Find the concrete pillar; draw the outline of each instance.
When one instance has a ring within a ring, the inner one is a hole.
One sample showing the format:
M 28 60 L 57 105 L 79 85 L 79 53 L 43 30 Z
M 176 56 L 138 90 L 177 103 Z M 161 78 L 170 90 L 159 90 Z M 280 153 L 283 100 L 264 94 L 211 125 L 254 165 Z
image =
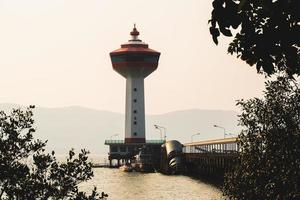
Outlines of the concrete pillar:
M 145 141 L 145 119 L 144 96 L 144 77 L 140 75 L 136 77 L 132 76 L 128 76 L 126 80 L 126 104 L 125 127 L 125 142 L 128 143 L 144 143 Z

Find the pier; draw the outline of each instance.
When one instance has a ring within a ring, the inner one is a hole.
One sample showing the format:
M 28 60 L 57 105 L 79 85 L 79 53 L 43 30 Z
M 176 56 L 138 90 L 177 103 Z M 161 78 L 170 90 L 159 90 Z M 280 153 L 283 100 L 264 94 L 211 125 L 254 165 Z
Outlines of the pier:
M 155 165 L 155 169 L 165 174 L 176 174 L 181 173 L 199 176 L 215 177 L 219 179 L 223 178 L 225 172 L 232 167 L 238 154 L 237 153 L 239 149 L 236 136 L 231 138 L 201 141 L 182 144 L 175 140 L 165 142 L 164 140 L 146 140 L 146 143 L 127 143 L 123 140 L 106 140 L 105 144 L 109 146 L 108 161 L 110 162 L 105 166 L 110 167 L 118 167 L 122 165 L 134 162 L 135 157 L 142 148 L 147 148 L 150 153 Z
M 202 176 L 221 178 L 221 180 L 224 176 L 224 173 L 233 166 L 235 160 L 237 156 L 238 148 L 237 140 L 236 136 L 231 138 L 202 141 L 183 144 L 183 156 L 185 163 L 187 173 Z

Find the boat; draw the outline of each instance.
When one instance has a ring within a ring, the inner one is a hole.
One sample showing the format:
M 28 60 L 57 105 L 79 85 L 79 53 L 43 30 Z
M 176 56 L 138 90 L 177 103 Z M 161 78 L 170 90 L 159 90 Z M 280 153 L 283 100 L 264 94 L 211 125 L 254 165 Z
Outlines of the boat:
M 119 169 L 124 172 L 132 172 L 133 171 L 133 167 L 129 164 L 127 164 L 120 166 Z
M 140 152 L 135 156 L 136 158 L 135 162 L 133 164 L 135 170 L 141 172 L 155 172 L 155 170 L 153 164 L 151 151 L 148 149 L 144 147 L 145 148 L 141 148 Z

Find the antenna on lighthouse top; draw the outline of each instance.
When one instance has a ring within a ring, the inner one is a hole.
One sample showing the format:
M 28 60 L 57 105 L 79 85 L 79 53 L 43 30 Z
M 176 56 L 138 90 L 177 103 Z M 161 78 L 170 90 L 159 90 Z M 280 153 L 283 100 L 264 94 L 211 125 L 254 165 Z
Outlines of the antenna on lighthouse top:
M 141 41 L 138 37 L 139 33 L 136 28 L 136 24 L 134 22 L 134 27 L 132 31 L 131 30 L 130 35 L 132 36 L 131 40 L 128 41 L 141 42 Z
M 136 24 L 134 22 L 134 26 L 133 31 L 130 32 L 130 35 L 134 37 L 131 39 L 136 40 L 139 39 L 136 37 L 140 34 L 139 33 L 136 28 Z

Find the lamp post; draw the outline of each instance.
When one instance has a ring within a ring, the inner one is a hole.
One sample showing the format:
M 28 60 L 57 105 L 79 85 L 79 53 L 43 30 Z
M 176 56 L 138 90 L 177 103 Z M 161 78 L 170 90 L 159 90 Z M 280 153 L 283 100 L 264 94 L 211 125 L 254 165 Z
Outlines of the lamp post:
M 191 137 L 191 142 L 193 142 L 193 137 L 197 135 L 200 135 L 200 133 L 195 133 L 197 134 L 193 134 Z
M 155 129 L 158 129 L 160 134 L 160 138 L 162 141 L 162 130 L 160 128 L 159 129 L 157 125 L 154 125 Z
M 110 136 L 110 140 L 112 140 L 112 138 L 119 135 L 120 134 L 115 134 Z
M 230 133 L 226 133 L 226 135 L 231 136 L 237 136 L 234 134 Z
M 163 132 L 161 131 L 163 128 L 164 132 L 164 141 L 166 141 L 166 128 L 162 126 L 158 125 L 154 125 L 154 127 L 160 131 L 161 134 Z
M 213 125 L 213 127 L 223 129 L 224 133 L 224 140 L 226 136 L 226 129 L 223 127 L 217 125 Z

